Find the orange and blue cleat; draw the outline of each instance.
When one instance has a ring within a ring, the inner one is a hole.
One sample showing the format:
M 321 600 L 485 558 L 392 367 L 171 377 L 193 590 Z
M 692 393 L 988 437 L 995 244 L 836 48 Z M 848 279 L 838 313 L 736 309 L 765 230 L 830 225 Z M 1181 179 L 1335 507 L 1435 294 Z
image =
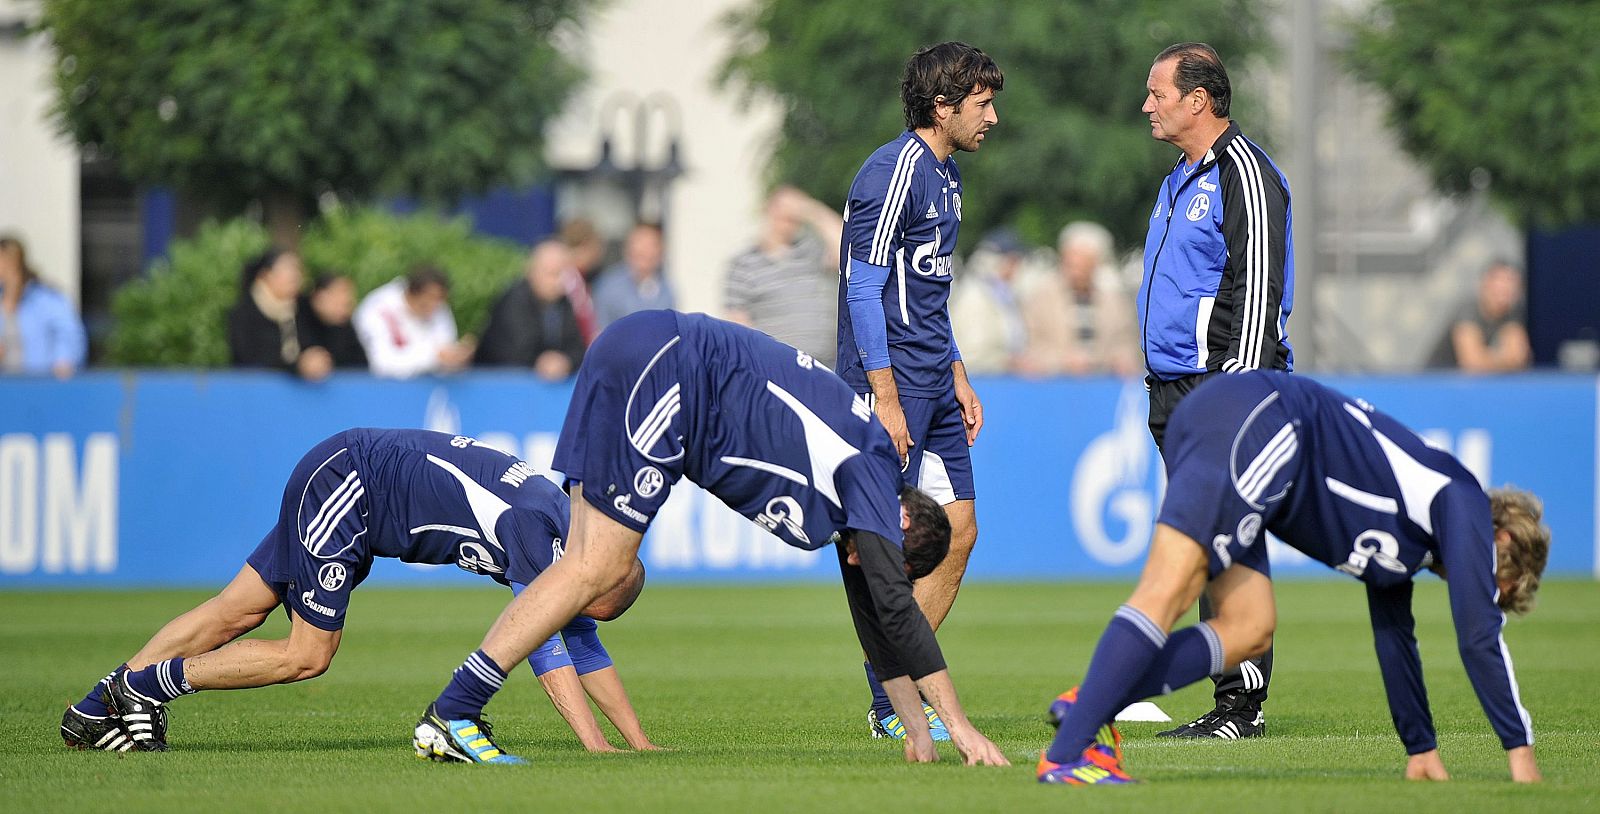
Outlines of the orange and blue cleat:
M 1122 737 L 1115 727 L 1105 723 L 1097 730 L 1094 745 L 1100 748 L 1109 756 L 1120 764 L 1124 757 L 1121 747 Z M 1065 720 L 1072 706 L 1076 701 L 1079 688 L 1075 686 L 1058 696 L 1051 704 L 1048 711 L 1049 721 L 1052 726 L 1058 729 Z
M 1087 785 L 1106 785 L 1137 783 L 1122 768 L 1120 760 L 1114 758 L 1097 744 L 1087 747 L 1078 759 L 1060 764 L 1050 761 L 1042 753 L 1036 770 L 1038 782 L 1048 784 Z

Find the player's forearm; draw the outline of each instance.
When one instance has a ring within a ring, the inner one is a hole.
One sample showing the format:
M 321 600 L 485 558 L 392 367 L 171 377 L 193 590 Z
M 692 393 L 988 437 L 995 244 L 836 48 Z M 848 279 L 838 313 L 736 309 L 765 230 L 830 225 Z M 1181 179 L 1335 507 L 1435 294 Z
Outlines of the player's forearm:
M 922 700 L 918 692 L 920 686 L 905 675 L 881 683 L 895 711 L 906 731 L 907 740 L 922 737 L 931 738 L 929 723 L 922 710 Z
M 953 731 L 957 728 L 969 729 L 973 727 L 965 714 L 947 670 L 941 670 L 916 681 L 916 686 L 922 696 L 937 711 L 947 727 Z
M 581 744 L 589 751 L 604 751 L 612 748 L 599 727 L 585 698 L 585 689 L 573 668 L 563 667 L 549 671 L 537 677 L 558 712 L 577 736 Z
M 897 386 L 892 366 L 866 371 L 867 379 L 876 400 L 882 405 L 891 405 L 899 409 L 900 403 Z
M 637 749 L 650 748 L 654 746 L 644 731 L 618 673 L 613 666 L 580 675 L 584 690 L 616 728 L 631 748 Z

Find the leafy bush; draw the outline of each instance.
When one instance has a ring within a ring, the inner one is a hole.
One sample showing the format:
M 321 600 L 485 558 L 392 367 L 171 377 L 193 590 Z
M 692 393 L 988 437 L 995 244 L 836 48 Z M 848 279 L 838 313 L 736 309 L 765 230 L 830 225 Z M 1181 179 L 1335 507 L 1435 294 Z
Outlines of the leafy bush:
M 118 290 L 111 307 L 115 320 L 108 348 L 108 362 L 119 365 L 223 367 L 227 365 L 226 316 L 239 294 L 239 273 L 245 261 L 269 247 L 266 229 L 247 220 L 205 224 L 193 238 L 173 242 L 167 257 L 156 262 L 145 277 Z M 426 214 L 399 216 L 377 210 L 361 209 L 330 213 L 312 225 L 299 248 L 310 274 L 325 272 L 350 274 L 362 296 L 422 263 L 435 264 L 451 278 L 451 306 L 462 333 L 480 333 L 495 299 L 520 272 L 524 251 L 514 243 L 474 235 L 466 219 L 448 220 Z

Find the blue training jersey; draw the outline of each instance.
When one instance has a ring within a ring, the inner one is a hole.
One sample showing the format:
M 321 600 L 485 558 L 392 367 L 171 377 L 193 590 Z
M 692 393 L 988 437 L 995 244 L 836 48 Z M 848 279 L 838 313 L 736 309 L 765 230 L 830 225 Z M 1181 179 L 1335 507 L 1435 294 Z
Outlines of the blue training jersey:
M 1180 403 L 1172 422 L 1205 421 L 1215 399 L 1236 399 L 1252 377 L 1272 391 L 1255 411 L 1269 423 L 1263 435 L 1273 438 L 1255 459 L 1264 465 L 1229 473 L 1238 489 L 1258 492 L 1265 526 L 1293 548 L 1366 583 L 1374 638 L 1394 723 L 1410 755 L 1437 747 L 1416 645 L 1411 605 L 1413 578 L 1432 567 L 1445 574 L 1460 656 L 1485 712 L 1506 749 L 1533 743 L 1531 720 L 1521 702 L 1510 657 L 1501 635 L 1505 617 L 1498 607 L 1497 560 L 1489 498 L 1475 477 L 1451 454 L 1429 445 L 1403 424 L 1360 399 L 1351 398 L 1306 378 L 1276 371 L 1251 371 L 1208 381 Z M 1270 473 L 1274 461 L 1285 461 L 1283 476 Z M 1269 405 L 1274 395 L 1282 404 L 1281 411 Z M 1283 483 L 1280 494 L 1265 494 Z
M 846 528 L 868 531 L 898 544 L 904 539 L 899 523 L 900 460 L 888 436 L 864 400 L 830 370 L 806 354 L 754 330 L 698 314 L 676 314 L 684 352 L 678 355 L 688 436 L 682 442 L 685 476 L 793 547 L 817 550 Z
M 353 543 L 362 547 L 366 558 L 389 557 L 412 563 L 451 564 L 506 584 L 527 584 L 559 557 L 569 518 L 569 500 L 561 490 L 521 460 L 464 436 L 412 429 L 353 429 L 342 434 L 358 465 L 353 488 L 364 489 L 371 507 L 370 528 Z
M 865 371 L 892 365 L 900 394 L 920 397 L 938 397 L 950 392 L 954 384 L 949 365 L 958 358 L 948 308 L 954 251 L 962 215 L 962 191 L 959 171 L 953 156 L 940 163 L 916 133 L 908 131 L 878 149 L 863 163 L 852 184 L 844 214 L 838 305 L 837 365 L 840 376 L 857 392 L 869 392 Z

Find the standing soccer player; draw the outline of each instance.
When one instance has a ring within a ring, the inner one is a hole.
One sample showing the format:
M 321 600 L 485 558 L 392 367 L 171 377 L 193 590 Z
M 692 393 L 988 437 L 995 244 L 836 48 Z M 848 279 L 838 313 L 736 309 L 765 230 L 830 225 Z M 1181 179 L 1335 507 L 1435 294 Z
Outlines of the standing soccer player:
M 1176 146 L 1183 152 L 1162 185 L 1148 229 L 1138 306 L 1149 393 L 1149 429 L 1162 450 L 1168 418 L 1182 398 L 1210 377 L 1258 369 L 1292 370 L 1293 357 L 1286 330 L 1293 296 L 1293 247 L 1288 183 L 1262 149 L 1244 137 L 1230 117 L 1231 84 L 1217 52 L 1203 43 L 1178 43 L 1158 53 L 1149 74 L 1143 111 L 1149 118 L 1153 138 Z M 1216 678 L 1215 708 L 1189 723 L 1159 734 L 1171 737 L 1234 739 L 1265 734 L 1264 704 L 1272 669 L 1272 649 Z M 1211 616 L 1210 599 L 1201 595 L 1200 617 Z
M 306 680 L 324 673 L 339 646 L 352 591 L 365 579 L 376 556 L 417 563 L 450 564 L 493 579 L 519 592 L 560 555 L 569 513 L 567 496 L 523 461 L 466 437 L 419 430 L 352 429 L 327 438 L 304 455 L 285 486 L 278 522 L 220 594 L 163 626 L 142 649 L 65 711 L 60 729 L 66 744 L 81 749 L 167 751 L 167 703 L 199 690 L 250 688 Z M 636 562 L 612 592 L 594 601 L 530 655 L 529 662 L 556 707 L 589 751 L 612 751 L 584 697 L 592 698 L 633 748 L 652 749 L 592 621 L 616 618 L 631 605 L 644 584 L 643 565 Z M 233 641 L 256 628 L 281 604 L 291 620 L 288 639 Z M 483 721 L 465 721 L 458 729 L 483 732 L 485 738 L 462 738 L 460 748 L 479 761 L 511 762 L 491 748 Z
M 933 632 L 914 600 L 912 582 L 937 568 L 949 546 L 950 528 L 944 513 L 929 497 L 900 483 L 897 455 L 864 400 L 810 356 L 750 328 L 696 314 L 645 310 L 619 319 L 603 332 L 584 359 L 552 463 L 567 476 L 573 506 L 565 556 L 513 601 L 417 725 L 417 744 L 453 739 L 456 725 L 479 716 L 509 670 L 581 608 L 624 579 L 653 518 L 679 479 L 688 478 L 792 547 L 813 550 L 834 543 L 859 642 L 873 661 L 896 709 L 909 714 L 904 756 L 913 763 L 938 760 L 928 723 L 919 713 L 919 690 L 944 718 L 951 739 L 969 765 L 1009 765 L 997 747 L 971 725 L 961 707 Z
M 915 595 L 924 615 L 936 631 L 952 607 L 977 536 L 974 483 L 969 449 L 983 426 L 982 406 L 970 385 L 952 331 L 948 307 L 954 252 L 962 216 L 962 187 L 955 151 L 975 152 L 998 119 L 993 97 L 1003 88 L 1003 73 L 983 51 L 961 42 L 947 42 L 917 51 L 907 62 L 900 90 L 907 130 L 869 156 L 853 180 L 845 210 L 838 309 L 838 373 L 856 392 L 867 396 L 900 456 L 905 483 L 923 490 L 944 506 L 952 527 L 950 552 L 941 568 L 917 583 Z M 868 725 L 874 737 L 904 738 L 905 723 L 894 711 L 868 660 L 866 671 L 873 698 Z M 934 710 L 924 709 L 938 739 L 947 737 Z
M 1364 583 L 1376 650 L 1394 725 L 1409 756 L 1404 775 L 1412 780 L 1445 780 L 1414 633 L 1413 584 L 1429 568 L 1446 579 L 1460 656 L 1477 697 L 1506 752 L 1513 781 L 1538 782 L 1531 719 L 1523 705 L 1502 630 L 1506 614 L 1529 611 L 1548 558 L 1550 535 L 1537 497 L 1511 488 L 1486 492 L 1461 463 L 1364 401 L 1347 397 L 1312 381 L 1278 372 L 1253 371 L 1210 381 L 1188 396 L 1172 415 L 1166 457 L 1168 484 L 1146 566 L 1134 594 L 1115 613 L 1098 644 L 1081 686 L 1061 695 L 1050 707 L 1060 731 L 1036 768 L 1039 782 L 1081 785 L 1129 782 L 1112 716 L 1127 703 L 1175 690 L 1253 657 L 1268 649 L 1277 623 L 1265 534 L 1272 531 L 1288 545 Z M 1204 589 L 1213 594 L 1213 617 L 1173 633 L 1171 628 Z

